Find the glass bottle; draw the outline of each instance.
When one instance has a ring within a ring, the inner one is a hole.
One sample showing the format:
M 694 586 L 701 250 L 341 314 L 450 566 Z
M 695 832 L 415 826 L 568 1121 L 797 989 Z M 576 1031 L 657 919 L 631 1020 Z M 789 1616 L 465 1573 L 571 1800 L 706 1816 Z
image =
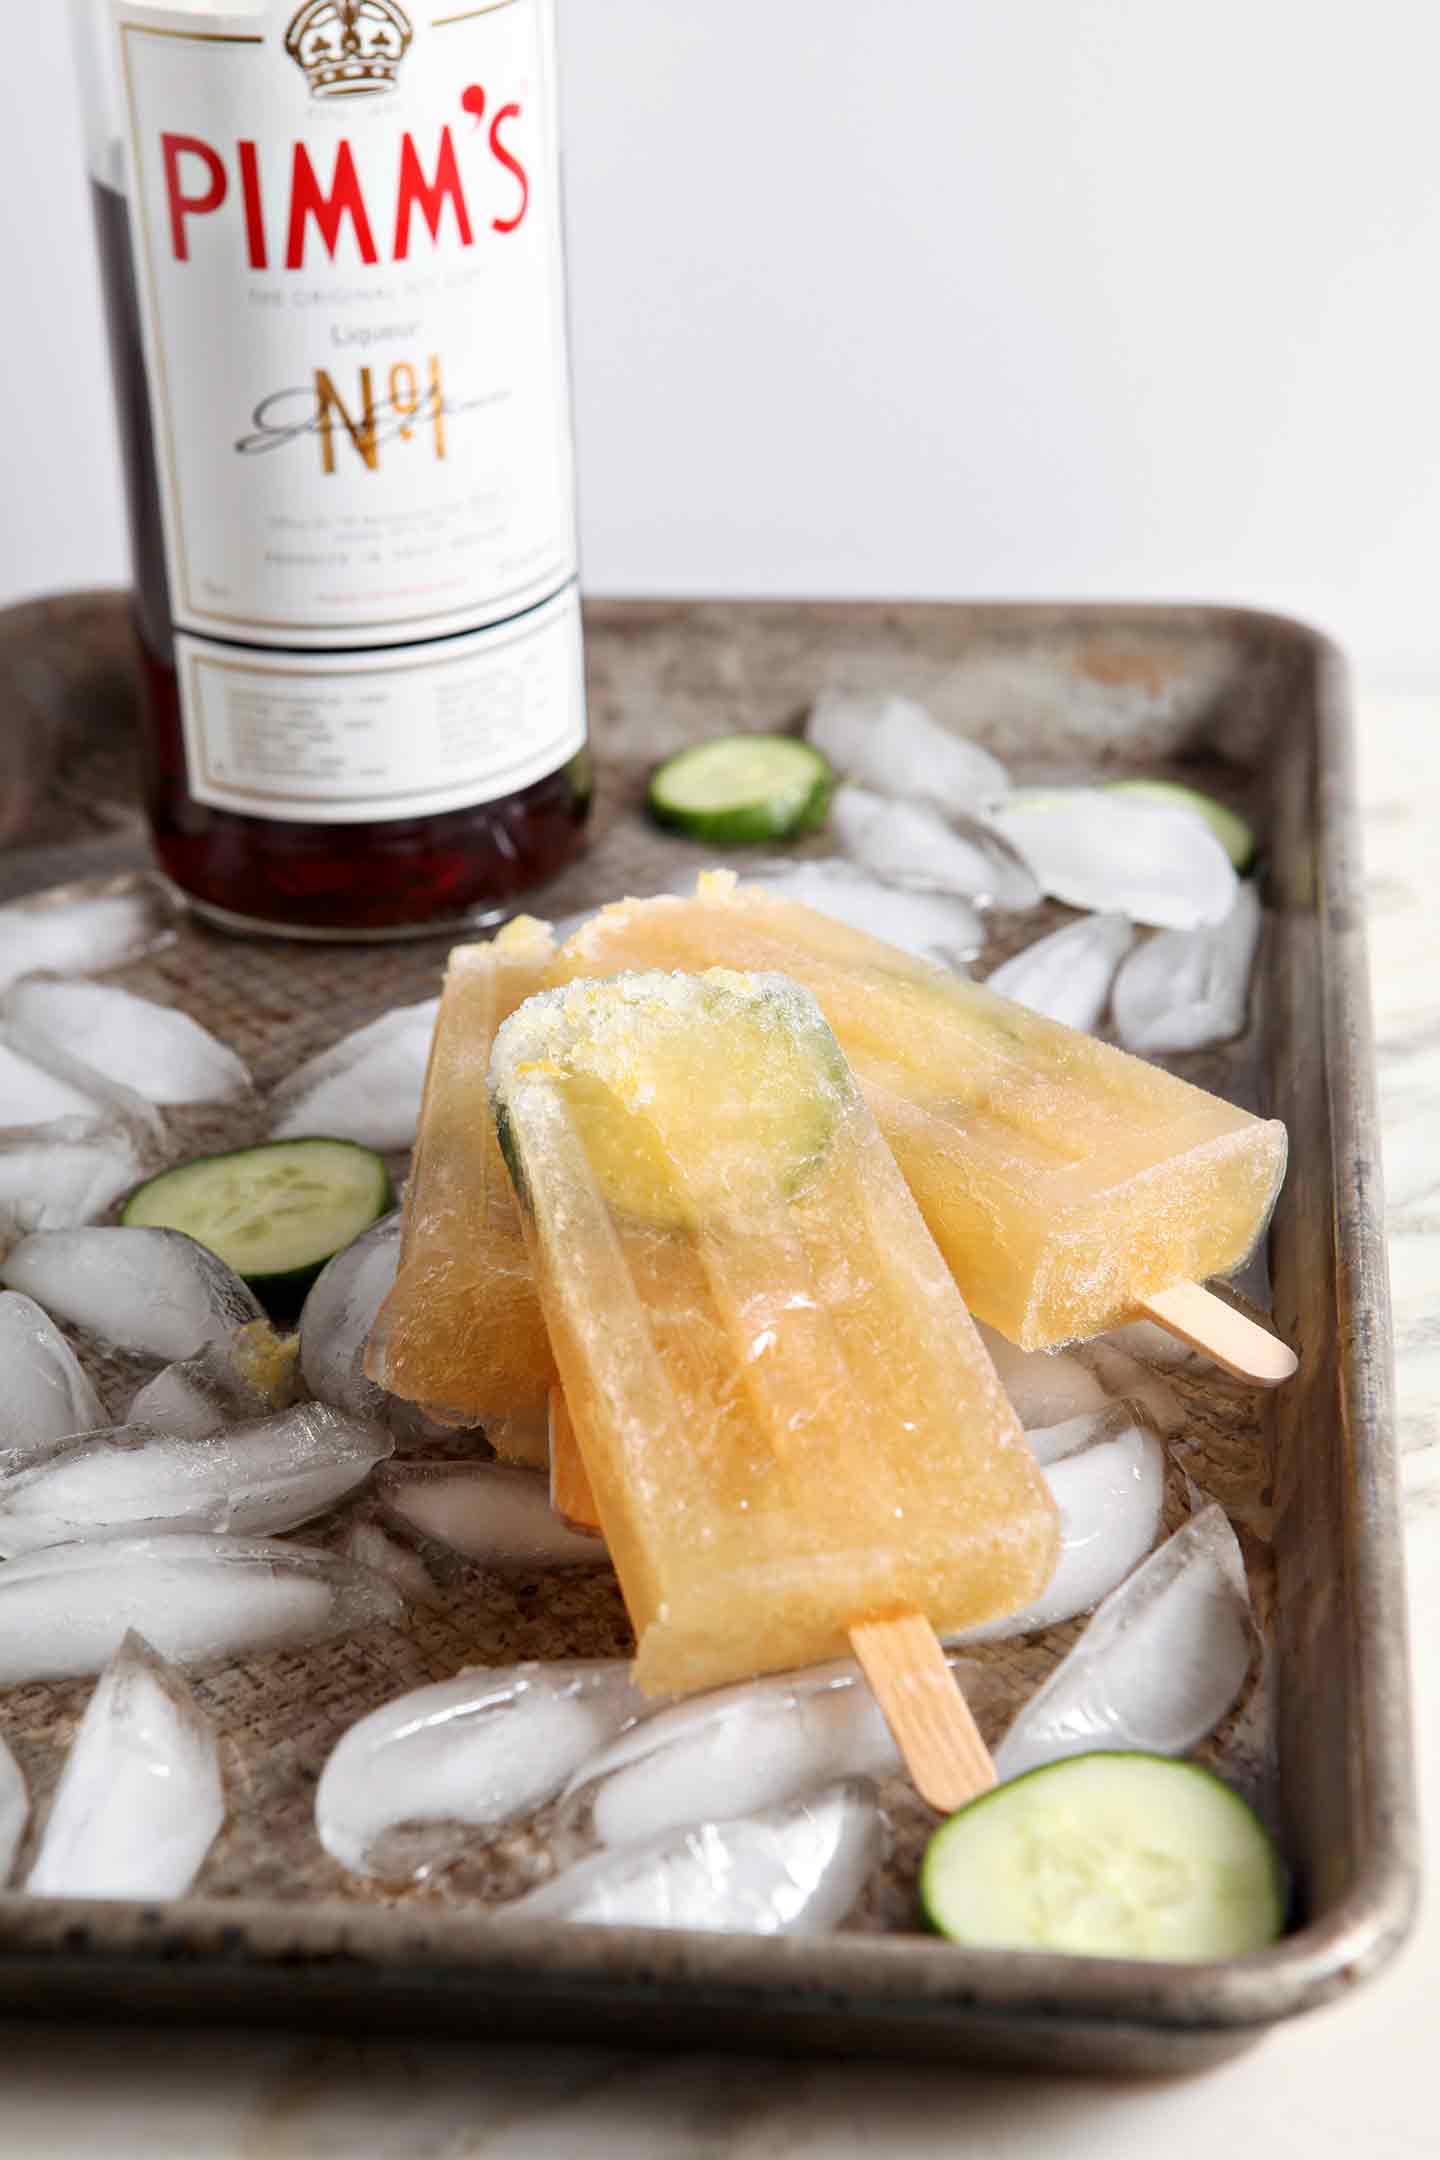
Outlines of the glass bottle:
M 325 939 L 409 934 L 500 917 L 512 895 L 556 872 L 578 848 L 589 802 L 560 229 L 553 0 L 239 0 L 72 0 L 132 533 L 148 811 L 160 863 L 199 911 L 222 924 Z

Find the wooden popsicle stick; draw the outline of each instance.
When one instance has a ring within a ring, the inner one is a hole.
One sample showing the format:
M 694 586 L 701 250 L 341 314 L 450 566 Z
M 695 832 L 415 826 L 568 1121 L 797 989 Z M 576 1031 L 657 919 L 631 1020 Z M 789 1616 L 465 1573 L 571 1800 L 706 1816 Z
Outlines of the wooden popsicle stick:
M 891 1619 L 856 1624 L 848 1630 L 852 1646 L 920 1795 L 936 1810 L 948 1814 L 996 1784 L 995 1768 L 932 1626 L 920 1613 L 909 1613 Z
M 1140 1308 L 1146 1316 L 1205 1355 L 1234 1376 L 1258 1386 L 1275 1386 L 1291 1378 L 1299 1366 L 1297 1356 L 1281 1339 L 1197 1283 L 1184 1283 L 1142 1299 Z

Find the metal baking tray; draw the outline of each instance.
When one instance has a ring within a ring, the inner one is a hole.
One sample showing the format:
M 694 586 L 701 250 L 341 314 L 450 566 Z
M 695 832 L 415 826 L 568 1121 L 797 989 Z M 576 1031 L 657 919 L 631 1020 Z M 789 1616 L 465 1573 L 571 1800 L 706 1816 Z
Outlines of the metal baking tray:
M 308 1819 L 315 1775 L 338 1730 L 380 1699 L 469 1662 L 625 1650 L 624 1613 L 608 1578 L 588 1593 L 456 1575 L 443 1610 L 335 1647 L 243 1662 L 199 1683 L 245 1791 L 194 1895 L 162 1906 L 0 1896 L 0 2009 L 170 2019 L 259 2019 L 496 2035 L 593 2035 L 634 2042 L 899 2055 L 1139 2072 L 1200 2069 L 1365 1980 L 1405 1937 L 1418 1880 L 1379 1161 L 1346 676 L 1335 650 L 1298 624 L 1237 610 L 1138 606 L 997 606 L 663 601 L 591 603 L 586 624 L 600 782 L 591 852 L 530 906 L 551 914 L 658 883 L 697 854 L 647 828 L 637 813 L 640 779 L 654 758 L 710 732 L 789 726 L 825 686 L 904 690 L 995 749 L 1029 780 L 1162 771 L 1217 789 L 1259 826 L 1267 916 L 1253 1029 L 1237 1048 L 1178 1068 L 1287 1121 L 1292 1166 L 1268 1241 L 1268 1292 L 1278 1328 L 1302 1353 L 1299 1379 L 1225 1427 L 1223 1474 L 1250 1502 L 1252 1577 L 1263 1590 L 1277 1749 L 1271 1804 L 1296 1882 L 1295 1926 L 1272 1950 L 1229 1962 L 1185 1966 L 959 1951 L 909 1927 L 802 1940 L 498 1923 L 485 1907 L 486 1876 L 407 1898 L 357 1893 L 321 1853 Z M 33 604 L 0 617 L 0 675 L 10 722 L 0 768 L 0 898 L 145 861 L 133 763 L 133 681 L 123 600 L 101 593 Z M 338 950 L 222 938 L 187 920 L 175 945 L 122 979 L 196 1011 L 269 1078 L 363 1017 L 434 988 L 445 941 Z M 89 1684 L 7 1694 L 4 1718 L 42 1799 Z M 198 1113 L 188 1140 L 245 1140 L 232 1114 Z

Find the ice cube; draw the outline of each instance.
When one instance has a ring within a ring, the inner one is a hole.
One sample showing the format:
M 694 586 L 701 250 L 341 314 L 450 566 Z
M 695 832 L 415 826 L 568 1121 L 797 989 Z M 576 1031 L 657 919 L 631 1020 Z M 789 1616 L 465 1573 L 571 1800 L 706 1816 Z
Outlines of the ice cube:
M 107 1539 L 49 1548 L 0 1566 L 0 1687 L 100 1672 L 129 1629 L 137 1629 L 164 1657 L 195 1665 L 350 1634 L 364 1625 L 401 1618 L 404 1604 L 392 1586 L 327 1552 L 277 1541 L 218 1536 L 170 1536 Z
M 571 1528 L 550 1506 L 548 1478 L 531 1469 L 508 1463 L 424 1463 L 407 1459 L 383 1473 L 378 1487 L 383 1508 L 394 1519 L 481 1564 L 497 1567 L 590 1566 L 608 1565 L 608 1551 L 599 1536 Z
M 0 1735 L 0 1890 L 5 1889 L 28 1817 L 29 1799 L 24 1777 L 7 1743 Z
M 139 873 L 114 879 L 87 890 L 74 888 L 0 907 L 0 989 L 30 973 L 92 974 L 128 964 L 173 942 L 180 909 L 162 880 L 153 874 Z
M 351 1528 L 342 1548 L 346 1557 L 391 1582 L 409 1605 L 424 1607 L 443 1605 L 444 1597 L 417 1554 L 391 1537 L 375 1522 L 360 1522 Z
M 1251 970 L 1261 928 L 1261 912 L 1255 884 L 1242 881 L 1229 913 L 1219 922 L 1198 929 L 1162 931 L 1138 947 L 1121 966 L 1113 990 L 1113 1014 L 1118 1040 L 1127 1048 L 1145 1056 L 1191 1051 L 1233 1039 L 1244 1031 L 1248 1011 Z
M 32 1895 L 146 1899 L 179 1897 L 191 1886 L 224 1819 L 225 1805 L 216 1735 L 182 1675 L 166 1664 L 140 1635 L 130 1631 L 98 1681 L 67 1757 L 26 1887 Z
M 0 1401 L 0 1465 L 12 1467 L 29 1454 L 57 1440 L 108 1424 L 105 1408 L 65 1337 L 34 1300 L 14 1290 L 0 1291 L 0 1372 L 5 1378 Z
M 1202 1365 L 1208 1362 L 1202 1353 L 1155 1322 L 1141 1320 L 1129 1323 L 1096 1339 L 1096 1343 L 1111 1345 L 1144 1366 L 1162 1371 Z
M 439 1002 L 437 998 L 389 1011 L 301 1065 L 276 1088 L 273 1099 L 272 1137 L 279 1139 L 319 1134 L 347 1138 L 381 1151 L 408 1148 L 414 1144 L 430 1043 Z
M 380 1427 L 355 1421 L 321 1404 L 305 1404 L 207 1438 L 191 1439 L 135 1424 L 55 1442 L 0 1479 L 0 1555 L 10 1556 L 82 1540 L 126 1535 L 210 1531 L 253 1537 L 286 1531 L 318 1516 L 359 1486 L 394 1445 Z
M 975 1323 L 995 1368 L 997 1376 L 1023 1428 L 1050 1427 L 1075 1418 L 1089 1417 L 1109 1406 L 1111 1398 L 1099 1380 L 1075 1355 L 1066 1352 L 1022 1351 L 982 1321 Z
M 982 919 L 970 901 L 952 894 L 917 890 L 884 881 L 838 856 L 761 865 L 737 881 L 743 887 L 754 886 L 810 908 L 907 951 L 964 972 L 964 964 L 982 949 L 985 934 Z M 694 879 L 676 878 L 673 889 L 687 895 L 694 892 Z
M 16 1031 L 0 1025 L 0 1103 L 9 1126 L 18 1127 L 42 1124 L 66 1117 L 94 1118 L 103 1114 L 104 1106 L 97 1095 L 35 1059 L 16 1039 Z
M 248 1071 L 236 1055 L 182 1011 L 160 1005 L 118 987 L 87 982 L 30 978 L 14 986 L 4 1000 L 3 1017 L 67 1056 L 89 1064 L 153 1104 L 232 1101 L 246 1096 L 252 1085 Z
M 947 813 L 980 814 L 1010 792 L 1010 777 L 1004 765 L 987 751 L 937 723 L 925 707 L 908 697 L 829 691 L 817 699 L 806 722 L 805 734 L 845 779 L 890 797 L 932 802 Z
M 467 1828 L 489 1828 L 523 1815 L 553 1797 L 580 1762 L 651 1707 L 632 1686 L 626 1661 L 559 1660 L 487 1670 L 475 1669 L 395 1698 L 351 1727 L 338 1742 L 322 1770 L 315 1801 L 316 1827 L 327 1852 L 352 1873 L 397 1878 L 424 1876 L 463 1850 Z
M 204 1439 L 237 1422 L 264 1417 L 274 1406 L 270 1398 L 237 1371 L 231 1352 L 211 1342 L 192 1358 L 169 1364 L 135 1393 L 126 1414 L 126 1425 L 144 1425 L 193 1440 Z
M 164 1133 L 157 1111 L 131 1088 L 19 1024 L 8 1020 L 0 1023 L 0 1114 L 12 1128 L 43 1127 L 71 1118 L 113 1121 L 133 1131 L 139 1142 L 159 1143 Z
M 1046 894 L 1076 907 L 1124 914 L 1132 921 L 1164 928 L 1189 929 L 1222 920 L 1234 904 L 1237 882 L 1229 857 L 1207 823 L 1191 810 L 1105 789 L 1021 791 L 990 813 L 993 824 L 1018 850 Z
M 92 1223 L 143 1177 L 147 1162 L 135 1135 L 121 1120 L 63 1118 L 49 1125 L 0 1129 L 0 1251 L 8 1239 L 36 1232 L 60 1232 Z
M 829 813 L 830 828 L 847 856 L 875 876 L 905 887 L 964 896 L 1000 908 L 1023 908 L 1033 905 L 1041 894 L 1036 879 L 1007 837 L 973 821 L 948 820 L 929 804 L 892 801 L 862 788 L 847 785 L 836 791 Z
M 987 987 L 1032 1010 L 1086 1033 L 1099 1027 L 1121 959 L 1133 944 L 1135 932 L 1127 918 L 1119 913 L 1091 915 L 1038 940 L 995 970 L 987 979 Z
M 228 1346 L 237 1328 L 264 1317 L 258 1302 L 238 1276 L 212 1252 L 183 1233 L 171 1229 L 144 1227 L 102 1227 L 38 1232 L 13 1247 L 0 1270 L 0 1280 L 36 1299 L 48 1312 L 124 1349 L 171 1361 L 189 1359 L 210 1343 Z
M 1063 1757 L 1096 1749 L 1180 1754 L 1213 1729 L 1236 1699 L 1247 1677 L 1256 1640 L 1242 1558 L 1224 1511 L 1212 1503 L 1182 1527 L 1103 1602 L 1079 1641 L 1041 1689 L 1022 1707 L 993 1757 L 1002 1781 Z
M 736 1821 L 709 1821 L 619 1851 L 602 1850 L 503 1909 L 503 1919 L 561 1918 L 580 1923 L 688 1928 L 764 1934 L 824 1932 L 839 1925 L 855 1903 L 882 1848 L 879 1809 L 869 1786 L 856 1782 L 832 1786 L 800 1804 Z
M 969 1644 L 1033 1633 L 1092 1609 L 1122 1583 L 1153 1548 L 1161 1528 L 1165 1485 L 1165 1454 L 1159 1439 L 1118 1407 L 1090 1420 L 1077 1420 L 1044 1436 L 1052 1447 L 1062 1430 L 1068 1439 L 1064 1452 L 1045 1461 L 1044 1473 L 1060 1514 L 1060 1554 L 1050 1582 L 1034 1602 L 1006 1618 L 947 1637 L 948 1642 Z M 1078 1435 L 1074 1427 L 1085 1425 L 1089 1431 Z
M 397 1209 L 356 1238 L 327 1264 L 308 1293 L 300 1318 L 300 1370 L 305 1383 L 317 1398 L 359 1417 L 383 1417 L 393 1398 L 364 1374 L 364 1350 L 379 1308 L 393 1284 L 399 1259 L 402 1219 Z
M 1162 1436 L 1173 1437 L 1184 1429 L 1188 1416 L 1182 1399 L 1159 1373 L 1148 1368 L 1111 1338 L 1100 1337 L 1079 1346 L 1072 1355 L 1090 1370 L 1112 1400 L 1122 1399 L 1135 1405 Z
M 676 1828 L 792 1803 L 841 1778 L 904 1774 L 902 1761 L 882 1712 L 854 1662 L 839 1661 L 700 1694 L 658 1711 L 628 1729 L 578 1768 L 567 1787 L 578 1820 L 587 1818 L 593 1838 L 608 1847 L 641 1843 Z M 982 1668 L 950 1661 L 968 1698 L 987 1685 Z

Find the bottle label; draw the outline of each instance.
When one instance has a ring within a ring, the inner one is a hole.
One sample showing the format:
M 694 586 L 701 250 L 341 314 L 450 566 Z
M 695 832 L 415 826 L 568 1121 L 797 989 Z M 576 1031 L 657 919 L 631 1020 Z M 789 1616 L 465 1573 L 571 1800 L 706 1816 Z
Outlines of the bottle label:
M 202 801 L 274 817 L 338 820 L 398 816 L 497 797 L 565 762 L 585 736 L 574 609 L 575 543 L 560 241 L 551 0 L 264 0 L 247 12 L 217 13 L 114 0 L 135 261 L 192 791 Z M 383 807 L 382 773 L 403 781 Z
M 179 634 L 176 653 L 190 789 L 199 801 L 250 815 L 338 823 L 430 815 L 508 796 L 555 770 L 578 749 L 574 692 L 581 670 L 580 608 L 574 584 L 516 620 L 426 646 L 328 656 L 258 651 Z

